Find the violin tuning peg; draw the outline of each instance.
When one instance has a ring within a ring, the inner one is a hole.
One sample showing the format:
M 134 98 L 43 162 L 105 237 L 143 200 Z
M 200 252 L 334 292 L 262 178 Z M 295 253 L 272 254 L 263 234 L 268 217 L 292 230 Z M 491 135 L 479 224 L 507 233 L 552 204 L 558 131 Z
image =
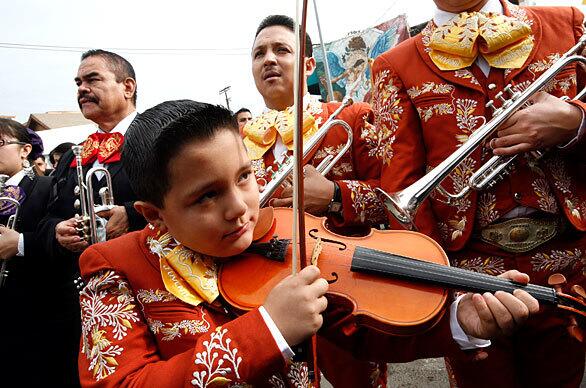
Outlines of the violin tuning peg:
M 573 293 L 577 295 L 583 299 L 586 300 L 586 290 L 581 286 L 576 284 L 571 287 L 572 294 Z
M 564 284 L 566 284 L 567 280 L 566 280 L 565 276 L 559 273 L 555 273 L 555 274 L 550 275 L 548 279 L 548 284 L 558 291 L 559 292 Z

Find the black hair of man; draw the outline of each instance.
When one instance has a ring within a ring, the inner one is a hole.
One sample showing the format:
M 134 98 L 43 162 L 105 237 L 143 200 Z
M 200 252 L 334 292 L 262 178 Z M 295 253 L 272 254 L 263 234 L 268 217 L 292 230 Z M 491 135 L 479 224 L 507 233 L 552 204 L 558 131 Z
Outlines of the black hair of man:
M 27 144 L 31 144 L 31 139 L 26 127 L 20 123 L 16 121 L 9 119 L 4 118 L 0 118 L 0 137 L 11 137 L 16 139 L 17 141 L 22 142 Z
M 228 130 L 239 136 L 238 128 L 233 119 L 231 112 L 222 106 L 187 100 L 176 100 L 161 103 L 147 110 L 136 118 L 130 126 L 126 134 L 122 154 L 122 164 L 128 176 L 132 188 L 139 199 L 149 202 L 160 208 L 164 207 L 163 200 L 170 187 L 170 177 L 169 164 L 172 159 L 182 151 L 183 147 L 192 145 L 196 142 L 203 142 L 210 139 L 216 134 L 223 130 Z
M 263 19 L 256 30 L 255 39 L 262 30 L 269 27 L 276 26 L 282 26 L 288 28 L 290 31 L 295 32 L 295 21 L 288 16 L 284 15 L 270 15 Z M 305 57 L 309 58 L 313 56 L 313 51 L 312 42 L 310 36 L 306 31 L 305 48 Z
M 69 142 L 65 142 L 56 146 L 49 154 L 49 160 L 54 167 L 55 163 L 55 155 L 57 154 L 62 155 L 64 154 L 71 149 L 71 147 L 75 145 L 75 143 Z
M 115 53 L 100 49 L 92 49 L 83 53 L 80 60 L 82 61 L 90 57 L 99 57 L 105 60 L 113 74 L 115 75 L 116 82 L 121 83 L 127 78 L 131 78 L 136 81 L 136 75 L 133 66 L 123 57 Z M 136 106 L 137 92 L 137 87 L 135 90 L 132 100 L 133 105 Z
M 238 118 L 236 117 L 241 113 L 247 112 L 250 113 L 252 112 L 248 109 L 243 107 L 244 108 L 241 108 L 237 111 L 233 114 L 234 118 Z

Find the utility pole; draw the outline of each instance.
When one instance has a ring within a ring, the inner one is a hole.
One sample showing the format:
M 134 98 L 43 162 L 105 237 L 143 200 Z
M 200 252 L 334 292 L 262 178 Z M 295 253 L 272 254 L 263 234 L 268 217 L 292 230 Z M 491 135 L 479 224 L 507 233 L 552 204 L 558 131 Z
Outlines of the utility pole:
M 226 106 L 228 110 L 230 110 L 230 106 L 229 103 L 230 99 L 228 95 L 228 91 L 230 90 L 231 86 L 227 86 L 219 91 L 219 95 L 224 94 L 226 102 Z

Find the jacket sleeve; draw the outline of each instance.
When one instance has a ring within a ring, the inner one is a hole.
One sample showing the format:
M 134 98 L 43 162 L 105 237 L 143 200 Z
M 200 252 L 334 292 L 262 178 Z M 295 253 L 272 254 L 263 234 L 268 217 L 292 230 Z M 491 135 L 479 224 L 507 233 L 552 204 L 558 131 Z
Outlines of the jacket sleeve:
M 330 217 L 335 227 L 342 227 L 358 225 L 378 226 L 387 224 L 386 212 L 374 189 L 380 186 L 381 162 L 379 150 L 383 148 L 389 139 L 380 136 L 380 132 L 374 127 L 373 122 L 374 114 L 367 103 L 356 103 L 345 111 L 341 111 L 340 117 L 350 124 L 353 130 L 352 154 L 353 166 L 356 176 L 356 180 L 337 180 L 336 183 L 340 186 L 342 201 L 342 215 Z
M 85 251 L 80 259 L 81 271 L 88 284 L 80 295 L 82 318 L 82 337 L 79 358 L 80 381 L 83 387 L 116 387 L 120 386 L 161 387 L 200 387 L 223 386 L 229 384 L 252 384 L 270 375 L 272 371 L 279 371 L 284 367 L 285 361 L 258 310 L 253 310 L 224 325 L 197 335 L 191 348 L 181 351 L 166 360 L 161 357 L 156 340 L 140 308 L 131 285 L 122 273 L 114 268 L 98 249 L 93 246 Z M 198 306 L 200 312 L 204 314 L 203 307 Z
M 46 215 L 41 220 L 37 228 L 37 232 L 39 243 L 43 245 L 43 250 L 49 259 L 58 260 L 65 258 L 71 260 L 77 257 L 76 255 L 64 248 L 57 242 L 55 230 L 56 225 L 65 219 L 60 213 L 64 205 L 63 200 L 60 194 L 63 192 L 63 188 L 67 181 L 69 166 L 74 157 L 72 151 L 67 151 L 62 157 L 57 169 L 53 175 L 53 180 L 50 191 L 49 196 Z
M 426 174 L 426 147 L 424 143 L 418 112 L 409 99 L 406 89 L 385 55 L 376 58 L 373 67 L 373 108 L 375 116 L 375 125 L 379 132 L 384 132 L 386 137 L 390 139 L 382 159 L 381 188 L 387 193 L 394 193 L 404 189 Z M 437 241 L 441 241 L 437 228 L 437 223 L 428 198 L 418 209 L 415 221 L 418 231 L 431 237 Z M 393 217 L 389 215 L 391 227 L 397 229 L 404 229 Z

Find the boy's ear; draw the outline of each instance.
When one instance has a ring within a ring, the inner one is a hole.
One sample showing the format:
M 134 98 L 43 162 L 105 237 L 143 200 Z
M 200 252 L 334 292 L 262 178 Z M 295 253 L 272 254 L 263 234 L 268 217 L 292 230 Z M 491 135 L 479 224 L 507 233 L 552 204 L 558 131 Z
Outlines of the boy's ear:
M 158 228 L 161 232 L 166 232 L 166 226 L 163 221 L 160 213 L 160 209 L 154 205 L 149 202 L 141 201 L 134 201 L 134 207 L 137 212 L 143 215 L 143 216 L 149 223 Z

